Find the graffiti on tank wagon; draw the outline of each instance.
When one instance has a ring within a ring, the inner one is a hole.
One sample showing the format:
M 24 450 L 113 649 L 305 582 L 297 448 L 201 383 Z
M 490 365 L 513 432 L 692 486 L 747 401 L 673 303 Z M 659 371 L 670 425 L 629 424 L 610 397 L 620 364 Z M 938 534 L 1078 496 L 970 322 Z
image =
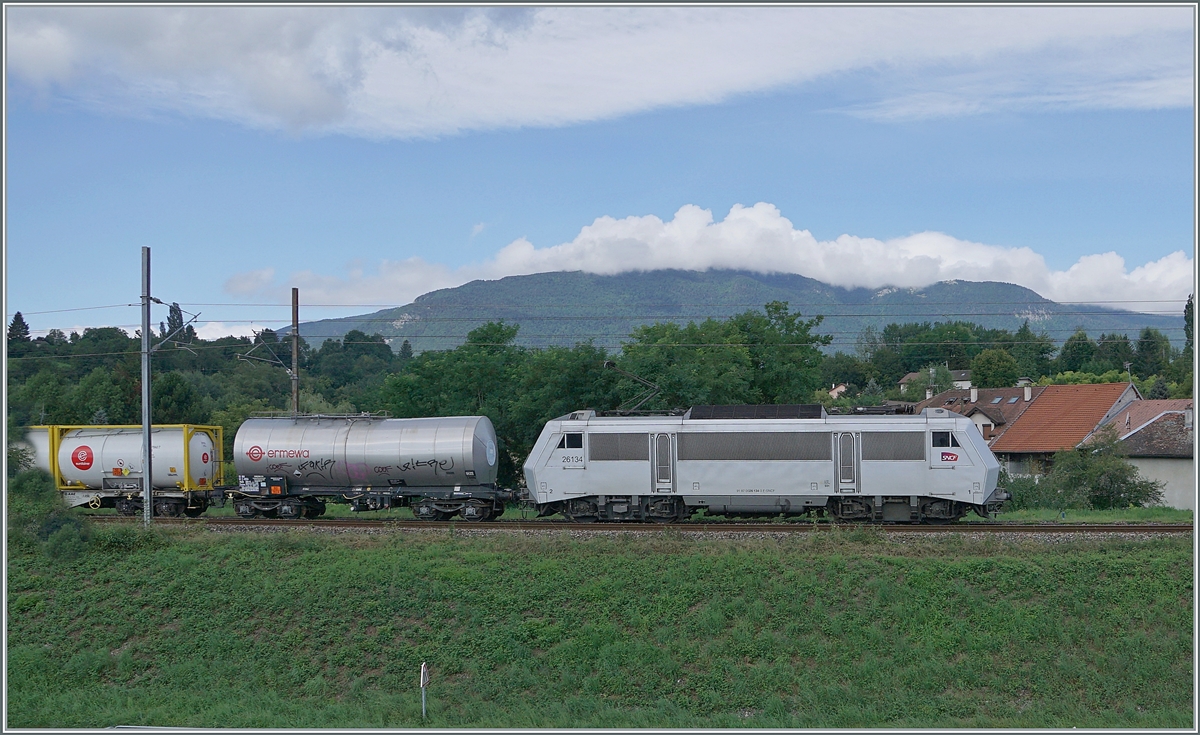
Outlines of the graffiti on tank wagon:
M 331 459 L 325 459 L 321 460 L 312 460 L 300 463 L 297 468 L 294 474 L 298 476 L 303 475 L 307 477 L 315 476 L 324 477 L 326 472 L 335 464 L 335 460 Z
M 269 472 L 278 472 L 290 469 L 292 467 L 291 463 L 277 463 L 266 466 L 266 470 Z
M 403 464 L 398 465 L 397 469 L 401 472 L 406 472 L 414 470 L 418 470 L 423 467 L 428 467 L 432 469 L 434 473 L 451 471 L 454 467 L 454 462 L 452 458 L 440 460 L 436 459 L 424 460 L 411 459 Z

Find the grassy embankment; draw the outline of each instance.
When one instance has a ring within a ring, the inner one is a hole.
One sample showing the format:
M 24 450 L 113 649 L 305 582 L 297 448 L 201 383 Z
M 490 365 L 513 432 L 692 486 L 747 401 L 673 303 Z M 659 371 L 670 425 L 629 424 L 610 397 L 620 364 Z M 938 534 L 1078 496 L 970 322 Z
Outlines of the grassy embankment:
M 1008 542 L 942 537 L 900 542 L 865 529 L 774 540 L 701 540 L 668 532 L 573 539 L 569 534 L 470 536 L 448 529 L 369 536 L 306 531 L 234 534 L 179 528 L 145 532 L 134 526 L 96 528 L 79 557 L 52 560 L 32 537 L 17 537 L 8 550 L 8 727 L 105 727 L 117 724 L 214 727 L 420 727 L 419 664 L 430 662 L 429 727 L 1127 727 L 1192 726 L 1192 554 L 1190 537 L 1110 542 Z

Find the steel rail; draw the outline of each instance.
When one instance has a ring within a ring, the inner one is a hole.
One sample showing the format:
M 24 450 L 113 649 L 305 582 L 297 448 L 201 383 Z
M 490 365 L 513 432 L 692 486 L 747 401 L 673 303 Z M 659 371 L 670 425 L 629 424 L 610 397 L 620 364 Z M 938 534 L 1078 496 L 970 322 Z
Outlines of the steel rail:
M 800 533 L 869 530 L 873 529 L 888 533 L 1024 533 L 1047 534 L 1076 533 L 1192 533 L 1192 523 L 1045 523 L 979 522 L 939 524 L 797 522 L 791 523 L 611 523 L 607 522 L 579 523 L 560 521 L 499 521 L 485 522 L 339 518 L 335 519 L 281 519 L 226 517 L 193 519 L 156 517 L 155 522 L 176 525 L 300 528 L 312 529 L 367 528 L 402 530 L 456 530 L 630 532 L 651 532 L 664 531 L 700 533 Z M 90 519 L 106 523 L 137 520 L 133 517 L 110 515 L 90 515 Z

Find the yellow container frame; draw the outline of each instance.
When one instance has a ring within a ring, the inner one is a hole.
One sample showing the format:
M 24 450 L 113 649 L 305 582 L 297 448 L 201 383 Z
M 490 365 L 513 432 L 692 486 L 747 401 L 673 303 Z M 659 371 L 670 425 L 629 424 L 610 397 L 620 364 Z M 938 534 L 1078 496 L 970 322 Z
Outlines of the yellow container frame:
M 183 429 L 183 480 L 177 483 L 174 489 L 185 493 L 211 490 L 224 482 L 224 460 L 223 427 L 213 425 L 172 424 L 153 424 L 151 430 L 166 429 Z M 48 460 L 57 489 L 61 491 L 78 490 L 81 486 L 64 484 L 59 470 L 58 455 L 62 438 L 67 432 L 81 429 L 94 430 L 117 429 L 142 429 L 142 425 L 45 425 L 29 427 L 34 430 L 48 430 Z M 216 463 L 212 485 L 198 485 L 190 474 L 190 439 L 198 433 L 206 434 L 213 440 Z M 161 490 L 172 490 L 172 488 L 157 488 Z

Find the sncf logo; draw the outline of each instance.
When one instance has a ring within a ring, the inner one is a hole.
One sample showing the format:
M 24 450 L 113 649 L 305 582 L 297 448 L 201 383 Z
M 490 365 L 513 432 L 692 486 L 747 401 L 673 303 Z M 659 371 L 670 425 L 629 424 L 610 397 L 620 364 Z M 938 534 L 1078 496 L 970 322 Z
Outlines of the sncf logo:
M 946 462 L 955 462 L 958 460 L 958 456 L 956 453 L 943 451 L 941 454 L 941 461 Z

